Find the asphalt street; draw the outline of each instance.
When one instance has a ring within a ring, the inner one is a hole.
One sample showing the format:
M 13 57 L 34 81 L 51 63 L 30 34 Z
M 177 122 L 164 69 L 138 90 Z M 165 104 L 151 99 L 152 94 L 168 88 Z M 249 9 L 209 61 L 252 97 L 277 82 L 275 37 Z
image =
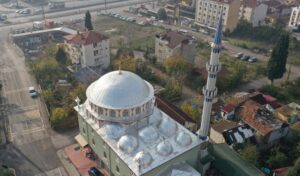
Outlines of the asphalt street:
M 56 154 L 56 150 L 49 134 L 49 125 L 47 116 L 44 105 L 39 98 L 32 99 L 28 93 L 28 87 L 31 86 L 38 87 L 26 68 L 23 55 L 9 40 L 8 33 L 9 32 L 1 30 L 0 41 L 1 45 L 0 50 L 0 79 L 3 85 L 3 96 L 5 100 L 1 105 L 2 109 L 5 110 L 5 119 L 6 135 L 10 143 L 4 147 L 0 149 L 0 163 L 4 163 L 16 169 L 17 175 L 24 176 L 34 176 L 41 173 L 48 172 L 53 175 L 59 171 L 62 175 L 66 175 Z

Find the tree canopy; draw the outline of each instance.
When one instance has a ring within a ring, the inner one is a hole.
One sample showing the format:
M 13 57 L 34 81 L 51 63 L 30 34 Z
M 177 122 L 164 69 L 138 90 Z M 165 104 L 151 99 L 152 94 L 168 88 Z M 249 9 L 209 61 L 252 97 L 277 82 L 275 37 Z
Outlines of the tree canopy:
M 287 176 L 296 176 L 300 175 L 300 156 L 296 161 L 294 165 L 289 171 Z
M 247 142 L 243 149 L 241 151 L 241 157 L 247 161 L 255 165 L 257 165 L 258 157 L 259 156 L 255 145 L 250 144 L 252 143 Z
M 194 120 L 197 122 L 199 121 L 200 114 L 197 108 L 192 106 L 192 104 L 188 102 L 184 101 L 180 106 L 181 109 Z
M 269 80 L 273 83 L 274 80 L 277 79 L 282 78 L 284 74 L 286 71 L 286 64 L 288 55 L 289 41 L 289 34 L 287 33 L 285 33 L 280 36 L 280 40 L 279 41 L 276 45 L 273 50 L 267 66 L 267 75 Z
M 93 30 L 93 27 L 91 19 L 91 15 L 89 11 L 87 11 L 85 15 L 85 28 L 90 31 L 91 30 Z
M 55 58 L 57 62 L 64 65 L 65 63 L 66 65 L 67 59 L 67 55 L 64 49 L 65 48 L 59 47 L 56 53 L 56 54 Z
M 167 14 L 164 8 L 162 8 L 158 10 L 158 19 L 161 20 L 166 20 L 167 18 Z
M 187 74 L 191 72 L 192 68 L 192 65 L 186 62 L 182 56 L 180 55 L 173 55 L 165 60 L 164 60 L 163 64 L 167 71 L 169 73 L 175 78 L 179 80 L 183 80 L 183 79 Z

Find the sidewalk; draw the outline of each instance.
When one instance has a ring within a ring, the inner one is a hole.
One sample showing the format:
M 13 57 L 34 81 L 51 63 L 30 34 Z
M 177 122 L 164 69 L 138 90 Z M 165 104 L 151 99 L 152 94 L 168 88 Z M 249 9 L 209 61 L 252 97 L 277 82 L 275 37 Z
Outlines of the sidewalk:
M 67 172 L 68 172 L 69 176 L 80 176 L 79 172 L 76 169 L 68 158 L 64 152 L 64 151 L 65 150 L 61 149 L 57 151 L 57 155 L 64 167 Z

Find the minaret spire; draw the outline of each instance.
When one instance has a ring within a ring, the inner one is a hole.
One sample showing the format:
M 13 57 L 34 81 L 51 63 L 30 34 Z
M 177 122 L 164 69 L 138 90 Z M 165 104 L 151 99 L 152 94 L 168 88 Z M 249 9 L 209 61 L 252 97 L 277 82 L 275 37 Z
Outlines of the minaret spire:
M 214 41 L 211 45 L 212 49 L 211 50 L 211 54 L 209 63 L 206 64 L 206 69 L 208 73 L 207 83 L 205 87 L 204 85 L 203 91 L 204 97 L 204 102 L 201 121 L 201 126 L 198 132 L 197 133 L 201 139 L 208 140 L 208 136 L 210 124 L 211 111 L 212 107 L 212 102 L 214 98 L 217 94 L 216 81 L 218 72 L 221 70 L 221 65 L 219 61 L 220 51 L 221 51 L 222 33 L 223 24 L 222 17 L 222 13 L 220 14 L 218 25 L 217 23 L 216 31 L 214 39 Z

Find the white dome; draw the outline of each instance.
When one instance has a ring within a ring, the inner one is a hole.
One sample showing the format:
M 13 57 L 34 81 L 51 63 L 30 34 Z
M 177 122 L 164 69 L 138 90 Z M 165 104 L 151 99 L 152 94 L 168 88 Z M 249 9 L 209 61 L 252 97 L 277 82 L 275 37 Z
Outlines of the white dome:
M 148 167 L 152 162 L 153 161 L 152 157 L 150 153 L 141 151 L 142 152 L 139 152 L 135 155 L 134 160 L 136 162 L 140 164 L 140 166 L 142 166 L 144 168 Z
M 126 153 L 131 153 L 135 150 L 138 145 L 137 139 L 135 137 L 128 135 L 124 135 L 126 136 L 122 136 L 119 140 L 117 145 L 119 149 Z
M 96 81 L 89 86 L 86 93 L 87 95 L 87 99 L 94 104 L 98 106 L 110 109 L 126 109 L 142 105 L 150 100 L 154 97 L 154 92 L 153 88 L 149 83 L 145 81 L 135 74 L 127 71 L 114 71 L 104 75 Z
M 190 135 L 188 133 L 184 132 L 180 132 L 176 137 L 175 139 L 176 143 L 177 143 L 181 146 L 187 146 L 191 144 L 192 143 L 192 139 Z
M 160 110 L 156 108 L 154 108 L 153 112 L 150 117 L 149 119 L 149 123 L 151 124 L 155 124 L 156 125 L 160 122 L 162 118 L 162 114 Z
M 118 124 L 114 123 L 108 123 L 106 124 L 105 124 L 103 128 L 105 132 L 105 135 L 109 138 L 113 139 L 117 139 L 121 137 L 121 136 L 125 134 L 126 130 L 125 128 Z
M 177 129 L 177 125 L 176 122 L 175 122 L 172 120 L 168 118 L 164 118 L 159 125 L 159 129 L 163 134 L 167 136 L 171 136 L 174 135 Z
M 169 142 L 165 141 L 164 141 L 160 143 L 159 143 L 156 148 L 156 149 L 159 155 L 160 154 L 162 156 L 167 156 L 171 154 L 173 150 L 172 146 Z
M 139 135 L 145 143 L 151 143 L 155 142 L 158 138 L 159 136 L 157 132 L 153 126 L 148 126 L 139 131 Z

